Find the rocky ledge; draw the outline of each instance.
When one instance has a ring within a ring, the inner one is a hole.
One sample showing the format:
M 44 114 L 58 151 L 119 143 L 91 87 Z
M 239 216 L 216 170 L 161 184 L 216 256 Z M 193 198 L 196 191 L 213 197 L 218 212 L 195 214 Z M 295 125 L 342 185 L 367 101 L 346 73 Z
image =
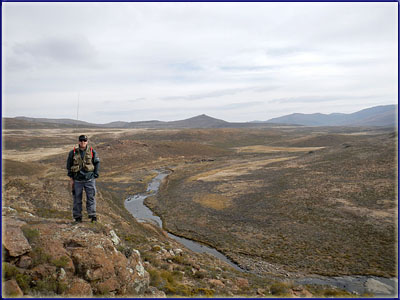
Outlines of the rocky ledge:
M 114 231 L 106 225 L 88 222 L 73 224 L 68 220 L 53 221 L 48 219 L 38 220 L 29 224 L 16 218 L 7 217 L 2 219 L 4 231 L 3 242 L 4 257 L 3 262 L 3 274 L 5 279 L 3 292 L 8 296 L 39 295 L 87 296 L 100 295 L 118 295 L 125 296 L 144 295 L 161 297 L 166 295 L 162 292 L 149 286 L 150 278 L 149 274 L 144 268 L 141 256 L 138 250 L 119 247 L 120 240 Z M 123 249 L 122 253 L 117 249 Z

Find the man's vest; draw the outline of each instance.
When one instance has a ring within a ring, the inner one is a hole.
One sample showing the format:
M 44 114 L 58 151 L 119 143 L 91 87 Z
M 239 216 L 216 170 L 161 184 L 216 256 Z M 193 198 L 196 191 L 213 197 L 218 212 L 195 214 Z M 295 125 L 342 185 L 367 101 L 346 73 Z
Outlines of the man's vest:
M 87 172 L 93 172 L 94 170 L 94 166 L 92 161 L 93 155 L 93 149 L 94 148 L 90 147 L 90 151 L 88 151 L 89 149 L 87 146 L 84 157 L 82 158 L 79 149 L 79 147 L 77 151 L 74 146 L 73 159 L 73 163 L 71 167 L 71 171 L 75 173 L 76 173 L 82 170 L 82 169 Z

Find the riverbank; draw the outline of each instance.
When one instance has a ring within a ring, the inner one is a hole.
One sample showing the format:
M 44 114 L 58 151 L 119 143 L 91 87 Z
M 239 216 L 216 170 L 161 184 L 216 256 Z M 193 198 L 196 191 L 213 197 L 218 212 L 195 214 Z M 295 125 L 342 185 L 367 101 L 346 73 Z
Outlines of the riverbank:
M 163 226 L 161 218 L 153 213 L 145 204 L 144 202 L 147 198 L 155 195 L 158 191 L 163 179 L 169 175 L 169 172 L 163 171 L 157 171 L 158 174 L 149 184 L 145 194 L 137 194 L 127 198 L 124 203 L 126 209 L 140 222 L 153 222 L 157 224 L 161 229 Z M 168 232 L 168 236 L 173 239 L 177 241 L 192 251 L 198 253 L 208 253 L 225 262 L 235 269 L 239 271 L 245 272 L 245 270 L 241 268 L 222 253 L 213 248 L 209 247 L 205 245 L 192 240 L 181 237 Z
M 355 295 L 371 294 L 377 297 L 396 297 L 398 293 L 398 282 L 396 278 L 387 278 L 372 276 L 342 276 L 330 277 L 314 275 L 314 276 L 293 279 L 293 283 L 304 285 L 311 285 L 330 286 L 345 290 Z M 164 171 L 157 171 L 157 176 L 148 184 L 147 193 L 134 195 L 126 199 L 124 204 L 126 209 L 139 221 L 144 222 L 155 222 L 161 229 L 163 227 L 161 218 L 153 213 L 144 203 L 145 199 L 151 196 L 155 196 L 159 189 L 163 180 L 171 173 Z M 169 237 L 175 240 L 192 251 L 199 253 L 208 253 L 227 263 L 235 269 L 242 272 L 249 272 L 243 269 L 232 261 L 222 253 L 215 249 L 204 245 L 195 241 L 169 233 L 168 234 Z

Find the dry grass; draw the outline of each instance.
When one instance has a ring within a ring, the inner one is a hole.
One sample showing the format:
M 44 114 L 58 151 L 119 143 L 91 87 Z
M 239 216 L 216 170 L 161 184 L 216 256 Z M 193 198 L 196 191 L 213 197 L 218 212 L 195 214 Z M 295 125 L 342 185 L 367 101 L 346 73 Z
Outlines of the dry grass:
M 229 198 L 220 194 L 213 194 L 209 193 L 207 194 L 198 194 L 194 195 L 193 200 L 193 201 L 202 205 L 202 206 L 211 208 L 217 210 L 222 210 L 227 208 L 231 206 L 233 201 Z
M 72 149 L 71 146 L 63 146 L 65 147 L 43 148 L 38 148 L 31 150 L 24 150 L 26 151 L 18 150 L 3 150 L 3 159 L 8 159 L 21 162 L 33 162 L 48 158 L 54 155 L 57 155 L 61 153 L 65 153 L 66 158 L 68 153 Z
M 355 215 L 375 218 L 382 222 L 387 222 L 392 223 L 397 217 L 397 208 L 390 208 L 385 210 L 379 209 L 380 210 L 357 206 L 352 203 L 348 200 L 344 199 L 337 198 L 333 199 L 329 199 L 336 204 L 340 204 L 339 209 L 351 213 Z
M 296 158 L 293 156 L 290 157 L 283 157 L 270 159 L 266 159 L 253 161 L 245 161 L 233 163 L 229 166 L 224 167 L 198 174 L 189 178 L 188 177 L 188 181 L 228 181 L 235 177 L 236 177 L 248 174 L 256 170 L 261 169 L 268 165 L 273 163 L 280 162 Z
M 214 188 L 215 192 L 219 193 L 231 198 L 251 192 L 252 190 L 261 188 L 264 184 L 263 180 L 228 180 L 230 181 L 226 181 L 219 184 Z
M 326 148 L 324 147 L 277 147 L 261 145 L 252 145 L 254 146 L 239 147 L 233 148 L 239 153 L 265 153 L 286 152 L 290 152 L 288 153 L 297 152 L 305 152 L 314 151 Z

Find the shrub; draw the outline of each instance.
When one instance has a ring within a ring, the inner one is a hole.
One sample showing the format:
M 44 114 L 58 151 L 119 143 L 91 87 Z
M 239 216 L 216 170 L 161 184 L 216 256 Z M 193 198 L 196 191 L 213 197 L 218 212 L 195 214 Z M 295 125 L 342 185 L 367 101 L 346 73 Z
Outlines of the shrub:
M 32 281 L 32 277 L 26 274 L 17 274 L 16 276 L 16 280 L 18 284 L 18 285 L 24 293 L 25 294 L 29 292 L 30 290 L 30 285 Z
M 31 229 L 30 227 L 26 226 L 22 226 L 21 229 L 24 235 L 30 244 L 38 240 L 40 234 L 38 229 Z
M 152 251 L 157 252 L 161 250 L 161 247 L 157 245 L 156 245 L 152 247 Z
M 35 291 L 41 294 L 46 295 L 51 295 L 56 293 L 57 289 L 57 284 L 56 280 L 49 278 L 44 278 L 44 279 L 36 281 L 36 286 L 32 289 Z
M 204 288 L 198 288 L 194 290 L 194 294 L 197 295 L 203 295 L 207 297 L 213 297 L 215 292 L 213 292 L 215 291 L 210 289 Z
M 208 274 L 204 271 L 199 271 L 195 272 L 195 273 L 193 277 L 198 279 L 202 279 L 206 277 L 207 275 Z
M 70 211 L 62 211 L 55 209 L 51 209 L 42 207 L 38 207 L 36 210 L 36 214 L 40 217 L 47 218 L 61 218 L 59 219 L 65 218 L 69 218 L 71 214 Z
M 38 247 L 35 247 L 29 254 L 29 255 L 32 259 L 32 266 L 34 267 L 40 265 L 40 264 L 49 263 L 51 262 L 51 256 L 45 252 L 42 248 Z
M 162 288 L 164 283 L 162 278 L 161 277 L 159 272 L 155 269 L 149 269 L 148 272 L 150 276 L 150 285 L 158 288 Z
M 270 291 L 272 295 L 284 295 L 288 293 L 290 288 L 288 284 L 281 282 L 276 282 L 270 286 Z
M 12 278 L 15 278 L 18 273 L 19 275 L 19 272 L 17 268 L 15 266 L 5 262 L 3 262 L 3 273 L 5 280 L 8 280 Z
M 328 297 L 342 297 L 351 295 L 351 294 L 345 291 L 336 289 L 325 289 L 327 290 L 323 291 L 323 296 Z
M 175 263 L 180 264 L 185 264 L 185 260 L 183 256 L 177 255 L 178 256 L 174 256 L 171 260 Z
M 69 258 L 67 256 L 63 256 L 58 259 L 54 259 L 50 262 L 58 268 L 65 268 L 67 265 L 69 261 Z
M 170 272 L 166 270 L 149 269 L 148 271 L 150 275 L 150 285 L 156 287 L 161 290 L 163 290 L 166 294 L 171 295 L 191 296 L 194 293 L 190 287 L 178 282 L 182 279 L 183 275 L 181 272 L 177 271 Z

